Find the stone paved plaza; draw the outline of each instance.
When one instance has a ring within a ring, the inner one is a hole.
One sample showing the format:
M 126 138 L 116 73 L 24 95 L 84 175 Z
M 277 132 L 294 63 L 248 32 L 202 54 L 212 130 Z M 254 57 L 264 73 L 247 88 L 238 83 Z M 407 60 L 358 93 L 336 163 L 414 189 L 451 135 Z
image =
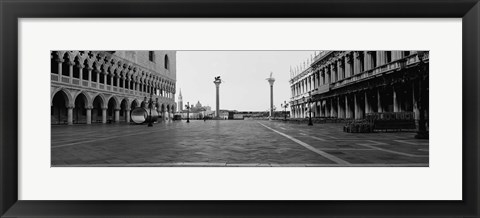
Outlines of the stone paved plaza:
M 428 140 L 414 140 L 414 132 L 378 133 L 359 134 L 355 133 L 343 133 L 341 124 L 316 124 L 312 126 L 277 121 L 237 120 L 203 121 L 193 120 L 189 123 L 178 121 L 154 124 L 153 128 L 142 125 L 114 124 L 51 126 L 51 162 L 53 167 L 77 166 L 114 167 L 127 166 L 131 167 L 144 166 L 150 167 L 183 166 L 233 166 L 247 167 L 256 166 L 314 167 L 347 166 L 370 167 L 384 166 L 427 167 L 429 162 Z

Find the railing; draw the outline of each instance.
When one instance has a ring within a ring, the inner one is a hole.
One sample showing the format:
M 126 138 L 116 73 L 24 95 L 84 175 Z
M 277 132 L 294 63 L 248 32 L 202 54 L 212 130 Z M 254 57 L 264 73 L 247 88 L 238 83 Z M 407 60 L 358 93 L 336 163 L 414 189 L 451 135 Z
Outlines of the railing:
M 54 81 L 59 83 L 63 83 L 67 85 L 70 85 L 82 87 L 88 87 L 92 88 L 101 90 L 105 90 L 105 88 L 109 91 L 122 94 L 136 95 L 138 96 L 145 97 L 149 98 L 150 94 L 148 93 L 128 89 L 128 88 L 117 87 L 113 86 L 90 81 L 91 82 L 84 80 L 80 81 L 80 79 L 76 78 L 71 78 L 67 76 L 61 76 L 57 74 L 53 73 L 51 73 L 51 81 Z M 159 100 L 174 101 L 174 99 L 163 96 L 158 95 L 154 95 L 154 98 L 158 98 Z

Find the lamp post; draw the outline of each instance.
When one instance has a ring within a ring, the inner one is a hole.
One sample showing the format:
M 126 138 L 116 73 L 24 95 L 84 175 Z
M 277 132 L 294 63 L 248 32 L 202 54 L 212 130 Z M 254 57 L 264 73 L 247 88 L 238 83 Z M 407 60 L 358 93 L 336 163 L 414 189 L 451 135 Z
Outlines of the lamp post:
M 149 106 L 150 107 L 149 120 L 148 127 L 153 127 L 152 111 L 153 103 L 152 97 L 152 93 L 150 93 Z
M 185 106 L 187 110 L 187 121 L 185 122 L 189 123 L 190 122 L 189 119 L 189 110 L 190 108 L 189 103 L 188 101 L 186 106 L 185 104 Z
M 427 70 L 428 65 L 424 64 L 423 58 L 425 55 L 425 51 L 418 51 L 417 53 L 419 61 L 419 98 L 418 102 L 419 106 L 418 111 L 419 109 L 419 126 L 417 134 L 416 133 L 415 138 L 420 139 L 427 139 L 429 138 L 429 134 L 427 130 L 426 129 L 425 110 L 425 106 L 424 99 L 425 98 L 423 89 L 427 90 L 423 87 L 424 85 L 424 74 Z
M 313 99 L 312 100 L 311 92 L 309 92 L 309 96 L 307 100 L 308 104 L 309 116 L 309 121 L 308 125 L 311 126 L 313 126 L 313 124 L 311 116 L 311 109 L 310 105 Z M 305 96 L 303 96 L 303 102 L 305 102 Z
M 286 110 L 289 104 L 285 101 L 283 102 L 285 103 L 281 104 L 281 107 L 285 108 L 284 109 L 284 121 L 287 121 L 287 115 Z

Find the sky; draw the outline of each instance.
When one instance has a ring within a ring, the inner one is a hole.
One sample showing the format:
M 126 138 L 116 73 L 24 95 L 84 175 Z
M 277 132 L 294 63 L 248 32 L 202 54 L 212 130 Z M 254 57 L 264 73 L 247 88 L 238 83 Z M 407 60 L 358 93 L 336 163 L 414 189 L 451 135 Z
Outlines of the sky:
M 181 90 L 184 106 L 189 100 L 190 104 L 196 104 L 198 100 L 204 106 L 210 106 L 214 111 L 216 106 L 214 76 L 220 76 L 223 81 L 220 87 L 220 109 L 243 111 L 265 111 L 269 110 L 270 104 L 270 89 L 267 79 L 272 71 L 275 80 L 274 89 L 274 105 L 277 110 L 282 110 L 281 105 L 285 101 L 289 101 L 291 97 L 290 84 L 290 67 L 294 68 L 310 58 L 314 53 L 314 51 L 177 51 L 176 63 L 177 71 L 177 92 L 175 101 L 177 101 L 179 91 Z

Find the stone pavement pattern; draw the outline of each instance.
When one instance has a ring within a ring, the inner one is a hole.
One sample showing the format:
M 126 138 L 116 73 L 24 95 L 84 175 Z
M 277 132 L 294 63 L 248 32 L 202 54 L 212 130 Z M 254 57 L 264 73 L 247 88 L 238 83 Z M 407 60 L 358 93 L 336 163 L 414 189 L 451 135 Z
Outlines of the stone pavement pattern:
M 154 124 L 154 128 L 143 125 L 112 124 L 108 125 L 90 125 L 52 126 L 51 162 L 54 166 L 428 166 L 428 140 L 417 140 L 413 138 L 414 132 L 382 133 L 356 134 L 342 132 L 342 124 L 317 124 L 312 126 L 274 121 L 239 120 L 203 121 L 194 120 L 189 123 L 181 121 Z

